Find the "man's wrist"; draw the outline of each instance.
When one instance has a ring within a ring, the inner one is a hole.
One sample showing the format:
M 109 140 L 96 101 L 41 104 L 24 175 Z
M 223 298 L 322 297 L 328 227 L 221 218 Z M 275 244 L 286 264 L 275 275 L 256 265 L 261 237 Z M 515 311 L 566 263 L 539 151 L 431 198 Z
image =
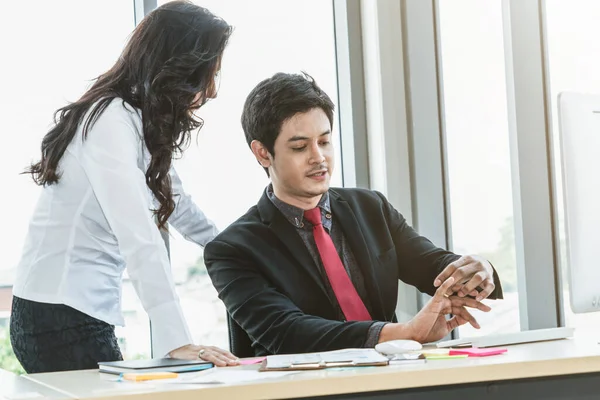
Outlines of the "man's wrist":
M 367 338 L 363 347 L 368 348 L 373 348 L 379 341 L 381 330 L 387 325 L 391 324 L 391 323 L 379 321 L 375 321 L 371 326 L 368 331 Z
M 380 332 L 378 344 L 386 341 L 402 339 L 413 340 L 413 335 L 411 326 L 410 322 L 408 323 L 390 323 L 385 325 Z

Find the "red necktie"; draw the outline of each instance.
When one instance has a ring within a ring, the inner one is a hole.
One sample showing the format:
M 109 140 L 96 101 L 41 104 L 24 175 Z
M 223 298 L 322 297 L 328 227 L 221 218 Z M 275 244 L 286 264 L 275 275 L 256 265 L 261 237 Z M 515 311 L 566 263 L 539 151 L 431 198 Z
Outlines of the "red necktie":
M 363 302 L 357 292 L 338 254 L 330 235 L 326 232 L 322 224 L 320 207 L 315 208 L 304 212 L 304 216 L 313 226 L 313 232 L 315 240 L 323 265 L 332 288 L 335 294 L 339 304 L 347 320 L 367 321 L 372 319 Z

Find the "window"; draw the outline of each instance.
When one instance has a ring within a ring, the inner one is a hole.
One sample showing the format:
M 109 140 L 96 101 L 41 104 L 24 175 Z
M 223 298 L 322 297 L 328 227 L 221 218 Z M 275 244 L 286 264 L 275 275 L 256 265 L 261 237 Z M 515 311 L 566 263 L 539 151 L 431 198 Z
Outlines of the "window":
M 557 194 L 556 198 L 559 222 L 558 224 L 560 241 L 564 308 L 566 326 L 581 328 L 597 327 L 600 322 L 600 313 L 574 314 L 570 307 L 568 282 L 567 277 L 568 266 L 565 251 L 565 233 L 561 167 L 557 102 L 559 93 L 565 91 L 572 91 L 586 93 L 600 93 L 600 44 L 597 39 L 600 34 L 600 27 L 597 22 L 600 17 L 600 3 L 593 0 L 576 0 L 565 2 L 554 0 L 545 0 L 546 20 L 546 40 L 548 52 L 548 63 L 550 94 L 553 121 L 552 126 L 553 135 Z
M 443 86 L 443 103 L 447 157 L 452 242 L 454 252 L 461 254 L 479 254 L 487 258 L 497 268 L 504 290 L 505 301 L 488 301 L 493 310 L 489 313 L 473 312 L 481 326 L 482 330 L 475 330 L 467 324 L 459 329 L 460 336 L 472 336 L 499 332 L 518 331 L 520 327 L 517 282 L 511 174 L 502 15 L 502 0 L 483 2 L 476 0 L 439 0 L 439 24 Z
M 337 95 L 335 45 L 332 2 L 319 0 L 297 2 L 274 0 L 258 0 L 250 2 L 243 0 L 203 0 L 197 2 L 235 27 L 223 60 L 218 98 L 208 103 L 197 113 L 206 121 L 197 138 L 176 165 L 186 190 L 220 229 L 224 229 L 257 202 L 269 181 L 266 174 L 254 158 L 245 140 L 240 121 L 244 101 L 252 88 L 262 80 L 277 72 L 308 72 L 336 103 Z M 172 266 L 183 308 L 196 343 L 215 345 L 228 349 L 226 312 L 206 272 L 202 259 L 202 249 L 196 245 L 186 241 L 172 228 L 170 241 Z M 342 186 L 339 132 L 334 125 L 337 160 L 332 185 Z M 159 1 L 159 6 L 166 1 Z
M 38 158 L 40 141 L 51 125 L 53 112 L 70 101 L 76 100 L 87 88 L 92 80 L 113 65 L 134 26 L 134 10 L 132 2 L 108 0 L 98 7 L 75 0 L 58 0 L 38 5 L 34 14 L 18 2 L 6 6 L 0 18 L 0 36 L 7 39 L 24 30 L 35 30 L 34 34 L 19 35 L 19 41 L 2 40 L 4 52 L 11 55 L 0 79 L 4 92 L 1 113 L 5 135 L 3 144 L 12 151 L 0 160 L 1 178 L 15 195 L 1 198 L 0 208 L 14 211 L 7 214 L 10 235 L 2 235 L 3 263 L 0 267 L 0 342 L 8 344 L 7 326 L 10 313 L 10 293 L 29 220 L 40 190 L 28 177 L 19 174 L 29 162 Z M 302 7 L 272 0 L 249 3 L 242 1 L 224 3 L 214 0 L 200 3 L 233 25 L 235 30 L 224 59 L 219 99 L 206 105 L 199 113 L 206 123 L 184 158 L 175 162 L 187 191 L 192 194 L 206 213 L 223 229 L 257 201 L 268 181 L 263 171 L 253 158 L 245 142 L 239 121 L 245 97 L 259 81 L 279 71 L 296 72 L 305 71 L 312 75 L 335 101 L 337 90 L 332 2 L 314 0 L 302 3 Z M 228 347 L 224 307 L 218 299 L 204 268 L 201 249 L 172 232 L 171 251 L 173 269 L 183 307 L 197 342 Z M 126 359 L 150 356 L 150 335 L 148 318 L 126 276 L 123 288 L 123 311 L 127 328 L 117 328 L 120 345 Z M 339 140 L 335 140 L 338 161 L 332 184 L 342 185 Z M 28 15 L 27 24 L 10 16 Z M 110 20 L 111 30 L 104 29 Z
M 120 0 L 105 0 L 101 4 L 71 0 L 55 0 L 50 2 L 36 2 L 34 6 L 27 2 L 12 2 L 4 4 L 0 17 L 0 40 L 2 44 L 3 72 L 0 76 L 2 91 L 0 113 L 3 135 L 4 156 L 0 158 L 0 177 L 6 190 L 0 198 L 0 209 L 4 210 L 3 216 L 5 229 L 0 239 L 3 259 L 0 270 L 0 346 L 9 345 L 6 330 L 15 270 L 19 260 L 30 217 L 33 211 L 40 190 L 27 175 L 19 175 L 29 162 L 39 158 L 39 146 L 52 121 L 54 111 L 68 102 L 78 100 L 93 79 L 110 68 L 119 55 L 127 37 L 134 27 L 133 3 Z M 130 358 L 138 354 L 149 354 L 149 342 L 148 321 L 144 313 L 136 313 L 134 317 L 126 317 L 127 331 L 117 330 L 125 356 Z M 128 289 L 124 288 L 124 311 L 141 308 L 136 297 L 129 296 Z M 0 364 L 15 369 L 19 364 L 0 360 Z

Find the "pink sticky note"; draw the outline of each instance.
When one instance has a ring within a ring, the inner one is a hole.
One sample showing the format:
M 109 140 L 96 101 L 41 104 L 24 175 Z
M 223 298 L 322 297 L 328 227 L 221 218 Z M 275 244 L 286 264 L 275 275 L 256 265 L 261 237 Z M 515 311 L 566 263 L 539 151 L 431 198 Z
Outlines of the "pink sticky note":
M 267 357 L 259 357 L 255 358 L 250 358 L 240 359 L 240 365 L 247 365 L 256 364 L 262 362 Z
M 501 354 L 507 352 L 507 348 L 468 348 L 464 349 L 451 349 L 448 355 L 467 355 L 470 357 L 480 357 L 496 355 Z

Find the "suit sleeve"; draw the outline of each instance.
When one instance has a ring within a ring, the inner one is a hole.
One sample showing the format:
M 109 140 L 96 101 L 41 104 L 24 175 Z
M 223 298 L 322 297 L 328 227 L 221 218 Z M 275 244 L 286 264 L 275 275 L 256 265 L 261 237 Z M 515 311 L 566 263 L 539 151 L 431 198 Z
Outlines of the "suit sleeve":
M 398 265 L 398 273 L 401 280 L 406 283 L 417 287 L 421 292 L 433 295 L 436 289 L 433 285 L 435 278 L 446 266 L 461 256 L 438 247 L 426 238 L 420 235 L 407 223 L 405 218 L 389 203 L 382 194 L 378 193 L 384 205 L 384 209 L 396 250 Z M 495 299 L 503 298 L 501 283 L 495 268 L 493 274 L 495 290 L 488 298 Z
M 208 272 L 220 298 L 224 303 L 230 315 L 248 334 L 252 340 L 257 342 L 271 354 L 282 354 L 325 351 L 346 348 L 357 348 L 363 346 L 373 321 L 341 322 L 304 314 L 288 297 L 276 290 L 244 255 L 242 250 L 217 238 L 206 246 L 204 256 Z

